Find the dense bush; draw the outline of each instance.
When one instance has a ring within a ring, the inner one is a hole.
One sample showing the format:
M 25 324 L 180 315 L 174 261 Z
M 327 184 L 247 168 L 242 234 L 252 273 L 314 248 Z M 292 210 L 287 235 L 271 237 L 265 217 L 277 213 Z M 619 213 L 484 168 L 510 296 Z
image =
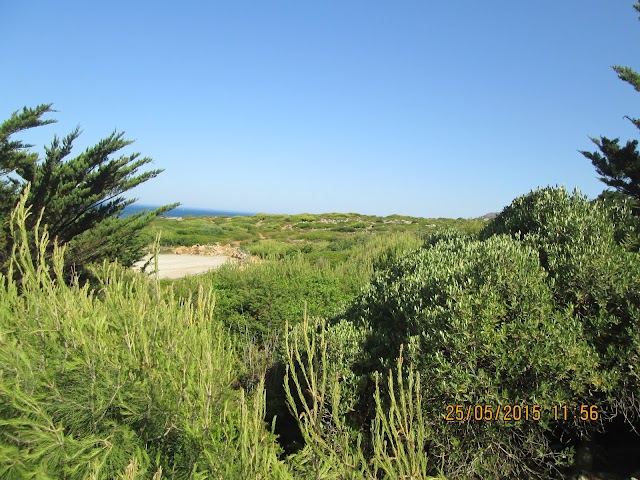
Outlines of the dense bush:
M 599 352 L 601 374 L 608 379 L 609 402 L 615 402 L 623 414 L 638 417 L 638 407 L 635 398 L 639 386 L 636 368 L 638 356 L 640 311 L 640 255 L 625 251 L 624 243 L 637 229 L 637 218 L 632 215 L 629 205 L 617 202 L 596 201 L 591 202 L 577 192 L 569 194 L 563 189 L 545 188 L 516 199 L 480 234 L 483 239 L 498 234 L 517 235 L 522 241 L 538 250 L 541 264 L 549 274 L 555 309 L 568 309 L 581 323 L 586 340 Z
M 549 476 L 570 459 L 569 451 L 551 450 L 549 438 L 552 431 L 574 439 L 590 435 L 599 422 L 556 422 L 552 420 L 553 405 L 598 405 L 605 420 L 615 411 L 637 420 L 638 379 L 636 369 L 640 344 L 637 324 L 640 317 L 640 256 L 625 251 L 618 242 L 629 227 L 628 213 L 559 189 L 543 189 L 517 199 L 481 234 L 482 241 L 454 233 L 437 234 L 421 249 L 375 273 L 371 284 L 344 316 L 371 333 L 363 345 L 365 357 L 354 363 L 354 371 L 364 374 L 392 367 L 404 344 L 406 359 L 423 374 L 424 417 L 430 433 L 429 452 L 442 457 L 446 472 L 451 478 Z M 540 405 L 540 419 L 518 422 L 446 421 L 447 406 L 497 405 Z M 373 407 L 364 395 L 359 408 L 371 412 Z
M 174 283 L 173 288 L 184 298 L 197 293 L 198 287 L 204 283 L 216 296 L 216 318 L 233 331 L 247 337 L 247 341 L 278 338 L 284 333 L 285 322 L 296 323 L 301 319 L 306 309 L 310 314 L 328 316 L 335 314 L 341 307 L 352 299 L 358 291 L 359 285 L 347 281 L 345 272 L 328 265 L 318 265 L 309 262 L 299 255 L 278 260 L 273 259 L 260 264 L 249 264 L 241 268 L 233 265 L 226 266 L 202 276 L 184 279 Z
M 546 274 L 539 264 L 536 252 L 508 237 L 497 237 L 485 242 L 475 241 L 456 235 L 445 235 L 421 251 L 406 257 L 389 269 L 378 274 L 351 314 L 370 326 L 372 333 L 364 345 L 369 359 L 368 371 L 391 368 L 403 344 L 406 358 L 423 375 L 424 417 L 431 433 L 429 451 L 443 458 L 446 473 L 454 477 L 518 477 L 534 469 L 546 476 L 545 463 L 552 455 L 545 434 L 552 405 L 572 403 L 586 397 L 588 387 L 598 379 L 591 376 L 597 361 L 595 353 L 581 338 L 579 324 L 562 312 L 554 311 Z M 541 405 L 544 415 L 540 422 L 448 422 L 443 418 L 449 405 L 508 405 Z M 558 356 L 557 352 L 570 344 L 570 355 Z
M 201 276 L 182 279 L 170 283 L 180 298 L 197 297 L 199 286 L 205 285 L 216 293 L 216 317 L 235 332 L 248 335 L 251 339 L 278 338 L 283 334 L 285 322 L 293 324 L 299 322 L 305 312 L 311 316 L 332 317 L 345 308 L 356 296 L 369 279 L 373 271 L 378 265 L 387 263 L 418 247 L 422 243 L 418 236 L 408 233 L 381 236 L 362 241 L 345 241 L 344 249 L 339 245 L 337 251 L 329 248 L 318 250 L 312 245 L 306 250 L 307 245 L 295 247 L 264 239 L 259 246 L 250 247 L 252 252 L 258 252 L 265 256 L 262 263 L 239 266 L 229 265 Z M 341 262 L 321 261 L 326 258 L 331 260 L 333 255 L 341 255 Z
M 291 256 L 300 251 L 300 246 L 293 244 L 281 242 L 269 239 L 257 240 L 246 246 L 247 250 L 252 254 L 264 259 L 283 259 L 288 256 Z
M 304 323 L 286 336 L 289 382 L 288 402 L 293 410 L 299 404 L 306 414 L 296 418 L 306 441 L 303 450 L 282 460 L 274 437 L 265 426 L 265 385 L 261 379 L 249 395 L 237 384 L 252 358 L 242 355 L 224 325 L 214 317 L 214 300 L 211 290 L 200 287 L 197 296 L 178 299 L 168 287 L 162 291 L 158 282 L 109 264 L 96 272 L 101 287 L 95 291 L 62 281 L 63 251 L 55 249 L 52 270 L 43 262 L 49 239 L 36 227 L 33 233 L 38 241 L 38 258 L 31 258 L 24 222 L 25 212 L 21 205 L 16 214 L 17 231 L 12 232 L 18 247 L 8 268 L 21 270 L 21 284 L 0 275 L 0 478 L 7 479 L 39 478 L 150 479 L 172 478 L 287 479 L 349 478 L 357 480 L 425 478 L 430 461 L 422 449 L 424 433 L 420 419 L 419 375 L 409 371 L 406 385 L 399 367 L 397 384 L 386 391 L 375 389 L 376 412 L 370 439 L 372 451 L 361 449 L 363 433 L 352 431 L 343 420 L 341 404 L 341 381 L 328 375 L 329 363 L 355 354 L 347 346 L 357 339 L 348 325 L 345 332 L 335 328 L 333 338 L 342 340 L 328 356 L 325 330 Z M 298 376 L 306 378 L 313 391 L 301 391 Z M 382 393 L 391 399 L 392 408 L 383 410 Z
M 213 318 L 213 296 L 202 288 L 196 301 L 176 301 L 168 291 L 163 299 L 158 283 L 111 265 L 96 273 L 102 282 L 100 290 L 91 293 L 86 287 L 68 286 L 62 281 L 63 252 L 55 250 L 53 272 L 43 262 L 48 243 L 46 235 L 35 234 L 39 242 L 38 258 L 31 258 L 22 209 L 17 210 L 18 230 L 14 234 L 20 248 L 15 252 L 9 268 L 21 270 L 21 284 L 0 275 L 0 477 L 8 479 L 37 478 L 152 478 L 286 478 L 284 465 L 277 459 L 278 445 L 263 423 L 265 398 L 261 384 L 250 399 L 236 384 L 245 367 L 224 326 Z
M 638 226 L 638 221 L 631 212 L 631 205 L 620 202 L 602 200 L 590 201 L 577 190 L 570 194 L 562 187 L 556 188 L 549 187 L 536 190 L 517 198 L 481 231 L 480 238 L 487 238 L 492 235 L 501 233 L 516 235 L 521 239 L 527 237 L 534 243 L 540 243 L 543 266 L 545 261 L 546 248 L 552 244 L 564 245 L 588 240 L 593 242 L 610 243 L 620 243 L 629 236 L 633 235 Z

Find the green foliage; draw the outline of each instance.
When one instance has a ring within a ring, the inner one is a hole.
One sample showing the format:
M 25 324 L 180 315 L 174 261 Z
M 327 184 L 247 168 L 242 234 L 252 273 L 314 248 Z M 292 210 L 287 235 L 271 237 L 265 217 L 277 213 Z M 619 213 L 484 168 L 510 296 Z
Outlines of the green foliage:
M 252 338 L 276 338 L 282 333 L 285 322 L 296 322 L 302 317 L 306 304 L 309 311 L 316 315 L 331 315 L 354 297 L 359 286 L 347 278 L 347 273 L 337 268 L 324 264 L 319 265 L 307 261 L 299 255 L 278 261 L 268 261 L 261 264 L 250 264 L 242 267 L 227 265 L 198 278 L 186 278 L 175 283 L 173 287 L 183 296 L 188 296 L 203 283 L 216 292 L 216 317 L 234 331 Z
M 52 112 L 51 105 L 41 105 L 33 109 L 24 108 L 22 112 L 14 112 L 10 119 L 0 125 L 0 218 L 2 232 L 0 236 L 0 267 L 5 266 L 10 256 L 9 215 L 23 192 L 28 192 L 27 203 L 35 214 L 26 219 L 27 230 L 32 230 L 42 211 L 42 223 L 47 225 L 49 233 L 58 244 L 68 246 L 65 261 L 65 272 L 71 268 L 81 272 L 88 264 L 117 258 L 125 265 L 130 265 L 141 256 L 145 243 L 138 232 L 158 215 L 176 205 L 167 206 L 153 212 L 141 213 L 122 219 L 118 218 L 124 207 L 135 200 L 124 200 L 120 195 L 159 174 L 162 170 L 154 170 L 138 173 L 139 169 L 151 162 L 150 158 L 141 158 L 138 153 L 112 158 L 109 157 L 133 142 L 123 139 L 124 134 L 115 132 L 74 158 L 66 160 L 81 130 L 77 128 L 62 140 L 55 136 L 41 163 L 37 154 L 27 151 L 31 146 L 18 141 L 11 141 L 11 136 L 23 130 L 51 123 L 53 120 L 40 120 L 44 114 Z M 53 251 L 50 246 L 48 256 Z
M 621 194 L 633 201 L 636 214 L 640 214 L 640 153 L 637 149 L 639 141 L 635 140 L 628 141 L 622 148 L 619 144 L 618 138 L 612 140 L 606 137 L 592 138 L 593 143 L 597 146 L 599 151 L 595 152 L 581 151 L 583 155 L 591 161 L 600 176 L 600 180 L 607 185 L 614 188 L 616 192 Z M 631 85 L 636 91 L 640 92 L 640 75 L 630 67 L 612 66 L 620 79 Z M 640 130 L 640 119 L 626 117 L 634 126 Z M 633 5 L 636 11 L 640 12 L 640 2 Z
M 33 256 L 26 227 L 25 194 L 12 222 L 15 248 L 8 270 L 18 269 L 23 273 L 20 289 L 10 277 L 0 276 L 0 477 L 5 478 L 203 478 L 290 478 L 278 457 L 279 447 L 263 423 L 265 402 L 262 382 L 250 398 L 236 385 L 244 368 L 239 355 L 224 326 L 213 317 L 214 299 L 210 291 L 201 288 L 196 301 L 187 298 L 178 302 L 169 288 L 164 295 L 157 282 L 106 263 L 96 274 L 102 284 L 96 294 L 76 284 L 68 286 L 63 280 L 63 250 L 54 246 L 52 271 L 45 262 L 49 238 L 36 221 L 34 234 L 38 247 Z
M 543 470 L 550 454 L 543 423 L 529 422 L 448 422 L 443 418 L 447 405 L 490 405 L 539 404 L 548 411 L 556 402 L 573 402 L 585 397 L 591 369 L 596 363 L 596 356 L 580 339 L 580 330 L 576 322 L 559 312 L 554 312 L 544 270 L 539 266 L 536 252 L 507 237 L 496 237 L 486 242 L 474 241 L 459 235 L 448 235 L 424 249 L 403 259 L 388 270 L 378 273 L 351 314 L 370 328 L 372 333 L 365 343 L 370 370 L 390 368 L 402 345 L 406 345 L 406 357 L 429 381 L 423 385 L 424 417 L 431 431 L 439 433 L 432 438 L 431 451 L 444 458 L 445 472 L 455 478 L 519 477 L 533 469 Z M 574 345 L 570 355 L 558 357 L 557 353 L 564 344 Z
M 308 441 L 302 450 L 281 461 L 275 437 L 264 424 L 267 396 L 259 372 L 249 395 L 239 385 L 260 359 L 261 351 L 245 347 L 244 354 L 214 308 L 214 294 L 221 295 L 200 279 L 197 291 L 181 290 L 181 282 L 167 283 L 162 289 L 157 280 L 106 263 L 94 272 L 100 286 L 95 290 L 63 282 L 64 248 L 49 246 L 48 235 L 36 221 L 32 233 L 25 228 L 27 216 L 24 197 L 11 222 L 11 239 L 15 249 L 8 267 L 9 276 L 0 276 L 0 474 L 4 478 L 260 478 L 264 479 L 315 478 L 425 478 L 431 459 L 425 453 L 427 426 L 422 419 L 420 380 L 415 372 L 404 373 L 399 363 L 387 389 L 374 389 L 372 401 L 377 405 L 371 432 L 354 430 L 348 411 L 357 399 L 356 378 L 348 367 L 362 355 L 361 343 L 368 332 L 346 322 L 313 330 L 303 324 L 291 345 L 290 367 L 303 376 L 309 364 L 317 361 L 315 344 L 324 352 L 322 361 L 308 380 L 320 402 L 306 405 L 310 415 L 298 419 Z M 274 295 L 293 293 L 282 286 L 289 282 L 293 285 L 315 268 L 307 290 L 321 294 L 328 288 L 344 293 L 365 282 L 377 261 L 390 262 L 419 245 L 420 239 L 408 233 L 337 245 L 336 250 L 351 251 L 352 261 L 340 267 L 307 262 L 301 255 L 255 266 L 255 270 L 222 269 L 223 276 L 264 275 L 263 289 L 269 280 L 283 277 Z M 290 405 L 303 405 L 309 396 L 297 388 L 289 393 Z M 11 274 L 18 269 L 22 276 L 19 288 Z M 51 265 L 46 261 L 49 248 L 53 248 Z M 353 278 L 347 289 L 337 284 Z M 324 340 L 302 340 L 308 334 Z
M 205 275 L 167 282 L 180 298 L 197 298 L 199 287 L 203 285 L 216 293 L 215 318 L 238 336 L 238 345 L 247 368 L 240 380 L 241 385 L 252 389 L 269 370 L 270 375 L 279 369 L 284 357 L 282 343 L 285 322 L 296 325 L 305 314 L 330 318 L 351 302 L 369 279 L 377 264 L 389 262 L 416 248 L 422 243 L 420 238 L 409 233 L 338 239 L 316 250 L 317 245 L 292 246 L 273 240 L 264 240 L 259 243 L 266 248 L 261 254 L 266 258 L 259 264 L 227 265 Z M 331 362 L 336 365 L 348 365 L 357 353 L 348 348 L 355 344 L 345 340 L 344 331 L 351 332 L 348 324 L 331 326 Z M 281 420 L 287 415 L 286 400 L 280 379 L 268 381 L 268 416 L 277 415 Z M 283 433 L 283 444 L 290 448 L 296 433 L 289 430 L 282 432 L 287 423 L 281 421 L 279 431 Z M 349 378 L 348 399 L 357 396 L 358 384 L 346 368 L 344 375 Z M 320 261 L 334 254 L 341 255 L 344 260 L 340 262 Z
M 366 238 L 380 235 L 410 233 L 414 235 L 430 234 L 443 229 L 454 229 L 472 233 L 478 233 L 486 223 L 481 219 L 429 219 L 397 216 L 381 217 L 353 214 L 344 214 L 333 213 L 314 215 L 309 214 L 292 216 L 259 214 L 252 216 L 185 217 L 180 220 L 173 218 L 156 218 L 146 230 L 146 238 L 149 243 L 161 232 L 161 245 L 166 247 L 238 242 L 254 254 L 265 258 L 272 254 L 276 244 L 281 244 L 280 252 L 285 249 L 292 253 L 301 251 L 303 247 L 314 248 L 318 251 L 324 250 L 327 245 L 335 242 L 366 241 Z M 345 260 L 345 256 L 337 255 L 328 260 L 333 263 Z M 324 252 L 318 254 L 324 257 Z
M 624 251 L 624 242 L 638 227 L 637 219 L 632 216 L 628 206 L 617 202 L 589 201 L 578 193 L 569 196 L 564 189 L 542 189 L 516 199 L 481 234 L 482 239 L 497 234 L 519 235 L 523 242 L 539 250 L 541 264 L 549 274 L 554 303 L 557 309 L 567 308 L 580 321 L 587 340 L 600 353 L 600 369 L 608 374 L 618 390 L 624 387 L 630 391 L 615 390 L 619 400 L 612 394 L 608 400 L 621 404 L 619 408 L 632 415 L 637 415 L 635 403 L 630 396 L 638 384 L 631 360 L 637 358 L 638 335 L 637 331 L 640 303 L 640 258 L 637 253 Z
M 233 331 L 249 338 L 273 341 L 281 336 L 285 322 L 295 324 L 302 318 L 305 311 L 310 315 L 328 317 L 334 316 L 349 304 L 368 281 L 376 264 L 383 262 L 388 262 L 418 247 L 421 243 L 420 237 L 409 234 L 397 234 L 369 238 L 366 242 L 353 239 L 338 240 L 319 250 L 292 247 L 286 244 L 267 240 L 260 243 L 264 248 L 265 261 L 257 264 L 227 265 L 199 277 L 189 277 L 169 283 L 182 298 L 197 294 L 199 286 L 204 284 L 216 293 L 216 317 Z M 341 255 L 342 262 L 323 261 L 323 259 L 331 259 L 333 255 Z
M 286 243 L 270 239 L 258 241 L 247 246 L 247 247 L 252 254 L 264 259 L 276 259 L 281 260 L 287 257 L 293 256 L 297 253 L 301 251 L 301 246 L 289 243 Z
M 517 234 L 521 240 L 528 236 L 530 244 L 540 244 L 541 263 L 546 266 L 550 248 L 554 245 L 564 246 L 581 242 L 602 243 L 620 243 L 634 235 L 638 230 L 639 221 L 632 216 L 628 203 L 613 201 L 590 201 L 577 190 L 570 194 L 563 187 L 557 188 L 548 187 L 536 190 L 517 198 L 480 232 L 480 238 L 487 238 L 495 233 Z
M 636 323 L 640 315 L 640 256 L 625 251 L 617 241 L 629 227 L 630 212 L 619 205 L 590 202 L 577 193 L 570 195 L 562 189 L 542 189 L 515 200 L 482 232 L 480 241 L 456 232 L 433 235 L 423 248 L 375 272 L 371 283 L 344 316 L 360 329 L 372 332 L 362 345 L 364 356 L 352 363 L 352 370 L 365 375 L 392 367 L 404 345 L 406 359 L 429 381 L 422 384 L 424 418 L 430 432 L 430 451 L 443 458 L 444 472 L 453 478 L 548 477 L 572 459 L 567 452 L 551 450 L 548 433 L 560 431 L 574 439 L 591 434 L 598 422 L 561 423 L 550 420 L 553 405 L 599 405 L 604 412 L 623 412 L 630 421 L 638 418 L 637 394 L 639 387 L 636 370 L 640 341 Z M 493 405 L 540 405 L 540 421 L 503 422 L 497 421 L 447 422 L 444 418 L 447 406 Z M 375 407 L 362 396 L 358 408 L 372 416 Z
M 358 479 L 385 479 L 430 478 L 431 456 L 426 453 L 428 431 L 422 415 L 423 400 L 420 391 L 420 375 L 410 369 L 407 375 L 402 367 L 402 357 L 397 358 L 396 375 L 389 373 L 388 389 L 382 390 L 377 383 L 373 394 L 376 407 L 370 437 L 365 439 L 363 433 L 352 428 L 347 421 L 354 405 L 343 395 L 344 371 L 333 362 L 332 341 L 337 335 L 330 335 L 324 322 L 310 322 L 306 316 L 301 324 L 288 331 L 285 338 L 287 357 L 287 379 L 284 383 L 289 407 L 297 419 L 306 445 L 290 462 L 297 478 Z M 356 343 L 358 335 L 347 334 L 341 344 Z M 368 449 L 364 448 L 365 443 L 372 446 Z

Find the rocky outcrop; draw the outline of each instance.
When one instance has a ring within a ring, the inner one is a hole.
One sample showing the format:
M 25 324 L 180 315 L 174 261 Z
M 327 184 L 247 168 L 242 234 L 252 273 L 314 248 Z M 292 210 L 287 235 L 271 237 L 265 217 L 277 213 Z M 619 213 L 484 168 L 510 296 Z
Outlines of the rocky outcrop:
M 211 245 L 201 245 L 197 244 L 189 247 L 183 246 L 173 248 L 171 253 L 178 254 L 200 255 L 213 256 L 224 256 L 237 259 L 241 261 L 249 260 L 250 253 L 236 246 L 215 244 Z

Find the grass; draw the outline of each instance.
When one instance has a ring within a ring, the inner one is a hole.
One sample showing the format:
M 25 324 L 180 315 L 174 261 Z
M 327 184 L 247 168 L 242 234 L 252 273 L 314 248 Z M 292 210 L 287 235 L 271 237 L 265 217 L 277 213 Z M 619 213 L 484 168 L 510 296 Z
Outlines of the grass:
M 382 217 L 354 214 L 329 213 L 325 214 L 276 215 L 260 214 L 249 216 L 185 217 L 181 220 L 161 217 L 153 221 L 146 231 L 149 243 L 161 232 L 161 246 L 191 246 L 197 244 L 239 242 L 240 246 L 258 255 L 265 256 L 272 252 L 268 250 L 276 243 L 281 243 L 292 251 L 301 249 L 303 245 L 330 243 L 361 236 L 373 236 L 391 233 L 412 233 L 417 236 L 452 228 L 476 234 L 487 223 L 481 219 L 429 219 L 396 215 Z M 268 242 L 266 248 L 262 242 Z
M 216 317 L 230 329 L 254 339 L 282 339 L 285 322 L 295 324 L 302 318 L 305 311 L 312 316 L 332 317 L 348 305 L 369 280 L 375 268 L 418 248 L 423 242 L 422 237 L 407 232 L 365 237 L 353 237 L 299 246 L 273 240 L 261 241 L 263 262 L 257 264 L 237 265 L 227 265 L 203 275 L 172 281 L 164 283 L 180 298 L 197 297 L 199 286 L 204 285 L 216 294 Z
M 419 428 L 400 431 L 397 426 L 420 420 L 401 406 L 409 400 L 420 401 L 413 379 L 404 385 L 399 375 L 395 390 L 375 392 L 377 403 L 382 395 L 392 398 L 392 410 L 378 409 L 371 440 L 372 449 L 362 448 L 365 432 L 352 432 L 338 413 L 342 411 L 339 378 L 326 375 L 334 366 L 327 361 L 327 343 L 323 328 L 311 328 L 306 314 L 297 319 L 298 328 L 282 328 L 289 373 L 285 385 L 295 382 L 296 389 L 287 393 L 291 410 L 304 403 L 308 415 L 296 418 L 307 442 L 302 450 L 284 457 L 270 425 L 265 423 L 266 395 L 263 376 L 247 390 L 240 385 L 258 354 L 229 329 L 218 312 L 217 291 L 208 285 L 212 277 L 202 277 L 199 284 L 164 283 L 107 263 L 96 270 L 99 288 L 64 283 L 62 270 L 64 250 L 56 248 L 52 259 L 46 259 L 47 233 L 38 226 L 32 233 L 24 228 L 27 212 L 22 201 L 11 220 L 16 247 L 12 256 L 8 277 L 0 277 L 0 478 L 127 478 L 313 479 L 324 478 L 376 479 L 425 478 L 428 462 Z M 312 264 L 299 255 L 282 262 L 275 260 L 247 271 L 247 277 L 268 280 L 279 276 L 295 284 L 301 274 L 318 273 L 313 289 L 321 290 L 325 280 L 357 271 L 360 279 L 375 263 L 374 255 L 362 248 L 353 252 L 365 269 L 357 270 L 355 261 L 342 267 Z M 411 246 L 416 239 L 403 233 L 391 250 L 382 243 L 370 245 L 390 257 Z M 298 376 L 303 376 L 321 401 L 308 402 Z M 230 269 L 220 274 L 240 278 L 244 272 Z M 326 423 L 326 414 L 333 415 L 333 421 Z

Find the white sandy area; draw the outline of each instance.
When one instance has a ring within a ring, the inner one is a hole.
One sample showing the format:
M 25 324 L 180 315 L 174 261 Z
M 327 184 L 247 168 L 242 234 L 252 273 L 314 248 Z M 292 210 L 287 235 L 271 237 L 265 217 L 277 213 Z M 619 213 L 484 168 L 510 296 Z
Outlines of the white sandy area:
M 164 279 L 172 279 L 181 278 L 190 275 L 194 275 L 206 272 L 210 270 L 218 267 L 230 261 L 235 260 L 225 256 L 190 255 L 186 254 L 158 254 L 158 264 L 159 278 Z M 139 270 L 149 258 L 148 256 L 141 261 L 134 264 L 133 268 Z M 147 271 L 152 271 L 154 266 L 152 262 L 147 268 Z

